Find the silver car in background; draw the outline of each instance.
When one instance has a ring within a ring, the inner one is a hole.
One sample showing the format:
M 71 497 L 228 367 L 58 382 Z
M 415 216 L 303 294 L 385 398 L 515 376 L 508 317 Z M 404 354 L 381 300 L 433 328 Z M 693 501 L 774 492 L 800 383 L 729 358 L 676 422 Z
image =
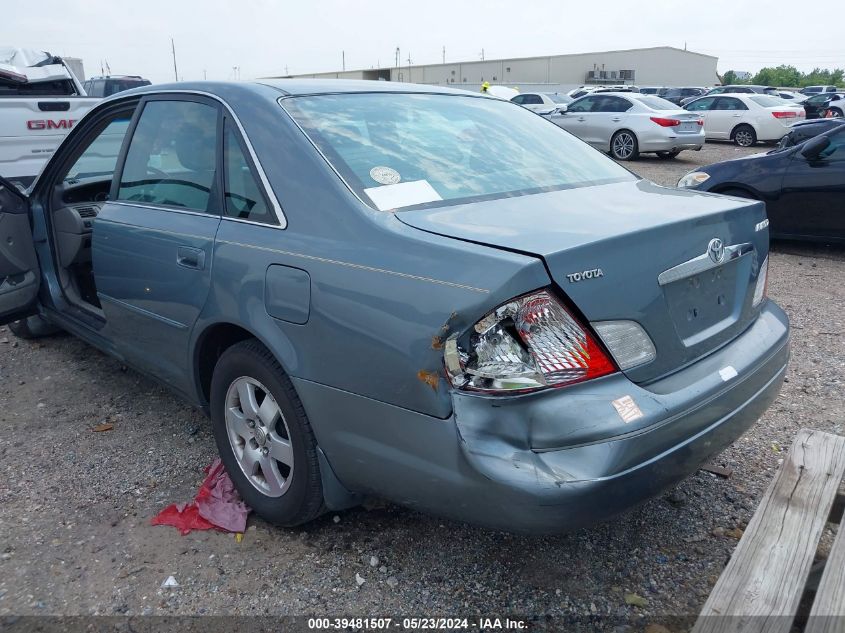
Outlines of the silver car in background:
M 549 117 L 554 123 L 602 151 L 608 152 L 618 160 L 634 160 L 642 153 L 655 153 L 661 158 L 672 159 L 685 149 L 700 150 L 705 142 L 705 137 L 702 117 L 684 110 L 672 103 L 656 96 L 625 92 L 591 94 L 581 97 L 567 106 L 562 106 Z

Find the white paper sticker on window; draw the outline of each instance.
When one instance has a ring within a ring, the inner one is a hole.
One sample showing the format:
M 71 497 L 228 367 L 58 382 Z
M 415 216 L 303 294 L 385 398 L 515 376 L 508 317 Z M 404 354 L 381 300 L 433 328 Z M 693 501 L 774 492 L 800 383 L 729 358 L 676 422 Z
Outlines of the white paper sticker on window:
M 631 396 L 627 395 L 611 402 L 612 404 L 621 418 L 626 424 L 640 418 L 644 415 Z
M 385 211 L 420 204 L 442 200 L 442 198 L 426 180 L 418 180 L 364 189 L 364 191 L 373 202 L 379 210 Z
M 737 371 L 734 367 L 730 366 L 726 366 L 719 371 L 719 374 L 723 381 L 727 381 L 737 376 Z

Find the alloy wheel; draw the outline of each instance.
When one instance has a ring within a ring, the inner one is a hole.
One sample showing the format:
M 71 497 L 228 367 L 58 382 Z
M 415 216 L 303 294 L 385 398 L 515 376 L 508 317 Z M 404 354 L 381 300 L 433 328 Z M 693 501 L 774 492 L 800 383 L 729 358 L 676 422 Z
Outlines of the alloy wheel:
M 613 144 L 613 153 L 615 157 L 624 160 L 630 158 L 634 151 L 635 141 L 631 134 L 624 132 L 620 132 L 614 137 Z
M 749 147 L 754 144 L 754 139 L 753 135 L 750 131 L 745 129 L 741 129 L 736 132 L 735 136 L 735 140 L 738 145 L 744 147 Z
M 288 426 L 278 404 L 267 388 L 254 378 L 243 376 L 234 380 L 227 391 L 225 414 L 226 431 L 236 460 L 250 484 L 263 494 L 270 497 L 279 497 L 286 493 L 292 480 L 294 461 Z

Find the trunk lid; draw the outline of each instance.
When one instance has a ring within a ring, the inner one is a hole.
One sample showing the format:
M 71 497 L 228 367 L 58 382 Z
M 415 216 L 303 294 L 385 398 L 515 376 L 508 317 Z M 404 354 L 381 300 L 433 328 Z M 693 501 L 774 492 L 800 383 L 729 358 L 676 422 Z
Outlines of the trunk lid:
M 656 360 L 625 372 L 634 382 L 650 382 L 688 365 L 737 336 L 755 319 L 760 310 L 751 306 L 759 268 L 768 253 L 768 231 L 755 228 L 766 217 L 763 204 L 747 200 L 661 187 L 641 180 L 436 208 L 396 212 L 398 219 L 415 228 L 436 234 L 542 257 L 554 281 L 589 321 L 634 320 L 645 328 L 657 348 Z M 715 263 L 708 256 L 708 245 L 716 238 L 728 249 L 723 261 Z

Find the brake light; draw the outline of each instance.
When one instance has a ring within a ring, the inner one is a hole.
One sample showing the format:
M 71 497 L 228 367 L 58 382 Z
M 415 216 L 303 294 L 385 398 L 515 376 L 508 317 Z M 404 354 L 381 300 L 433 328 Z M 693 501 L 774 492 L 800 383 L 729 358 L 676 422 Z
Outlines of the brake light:
M 781 119 L 790 118 L 794 118 L 798 116 L 797 112 L 793 111 L 773 111 L 772 114 L 775 118 Z
M 681 121 L 676 119 L 672 119 L 659 117 L 650 117 L 651 120 L 662 127 L 672 127 L 680 125 Z
M 447 339 L 444 350 L 444 361 L 447 374 L 453 386 L 460 389 L 496 394 L 524 393 L 551 387 L 560 387 L 614 373 L 618 369 L 594 336 L 573 318 L 560 302 L 549 291 L 543 290 L 516 298 L 495 309 L 476 324 L 468 335 L 455 334 Z

